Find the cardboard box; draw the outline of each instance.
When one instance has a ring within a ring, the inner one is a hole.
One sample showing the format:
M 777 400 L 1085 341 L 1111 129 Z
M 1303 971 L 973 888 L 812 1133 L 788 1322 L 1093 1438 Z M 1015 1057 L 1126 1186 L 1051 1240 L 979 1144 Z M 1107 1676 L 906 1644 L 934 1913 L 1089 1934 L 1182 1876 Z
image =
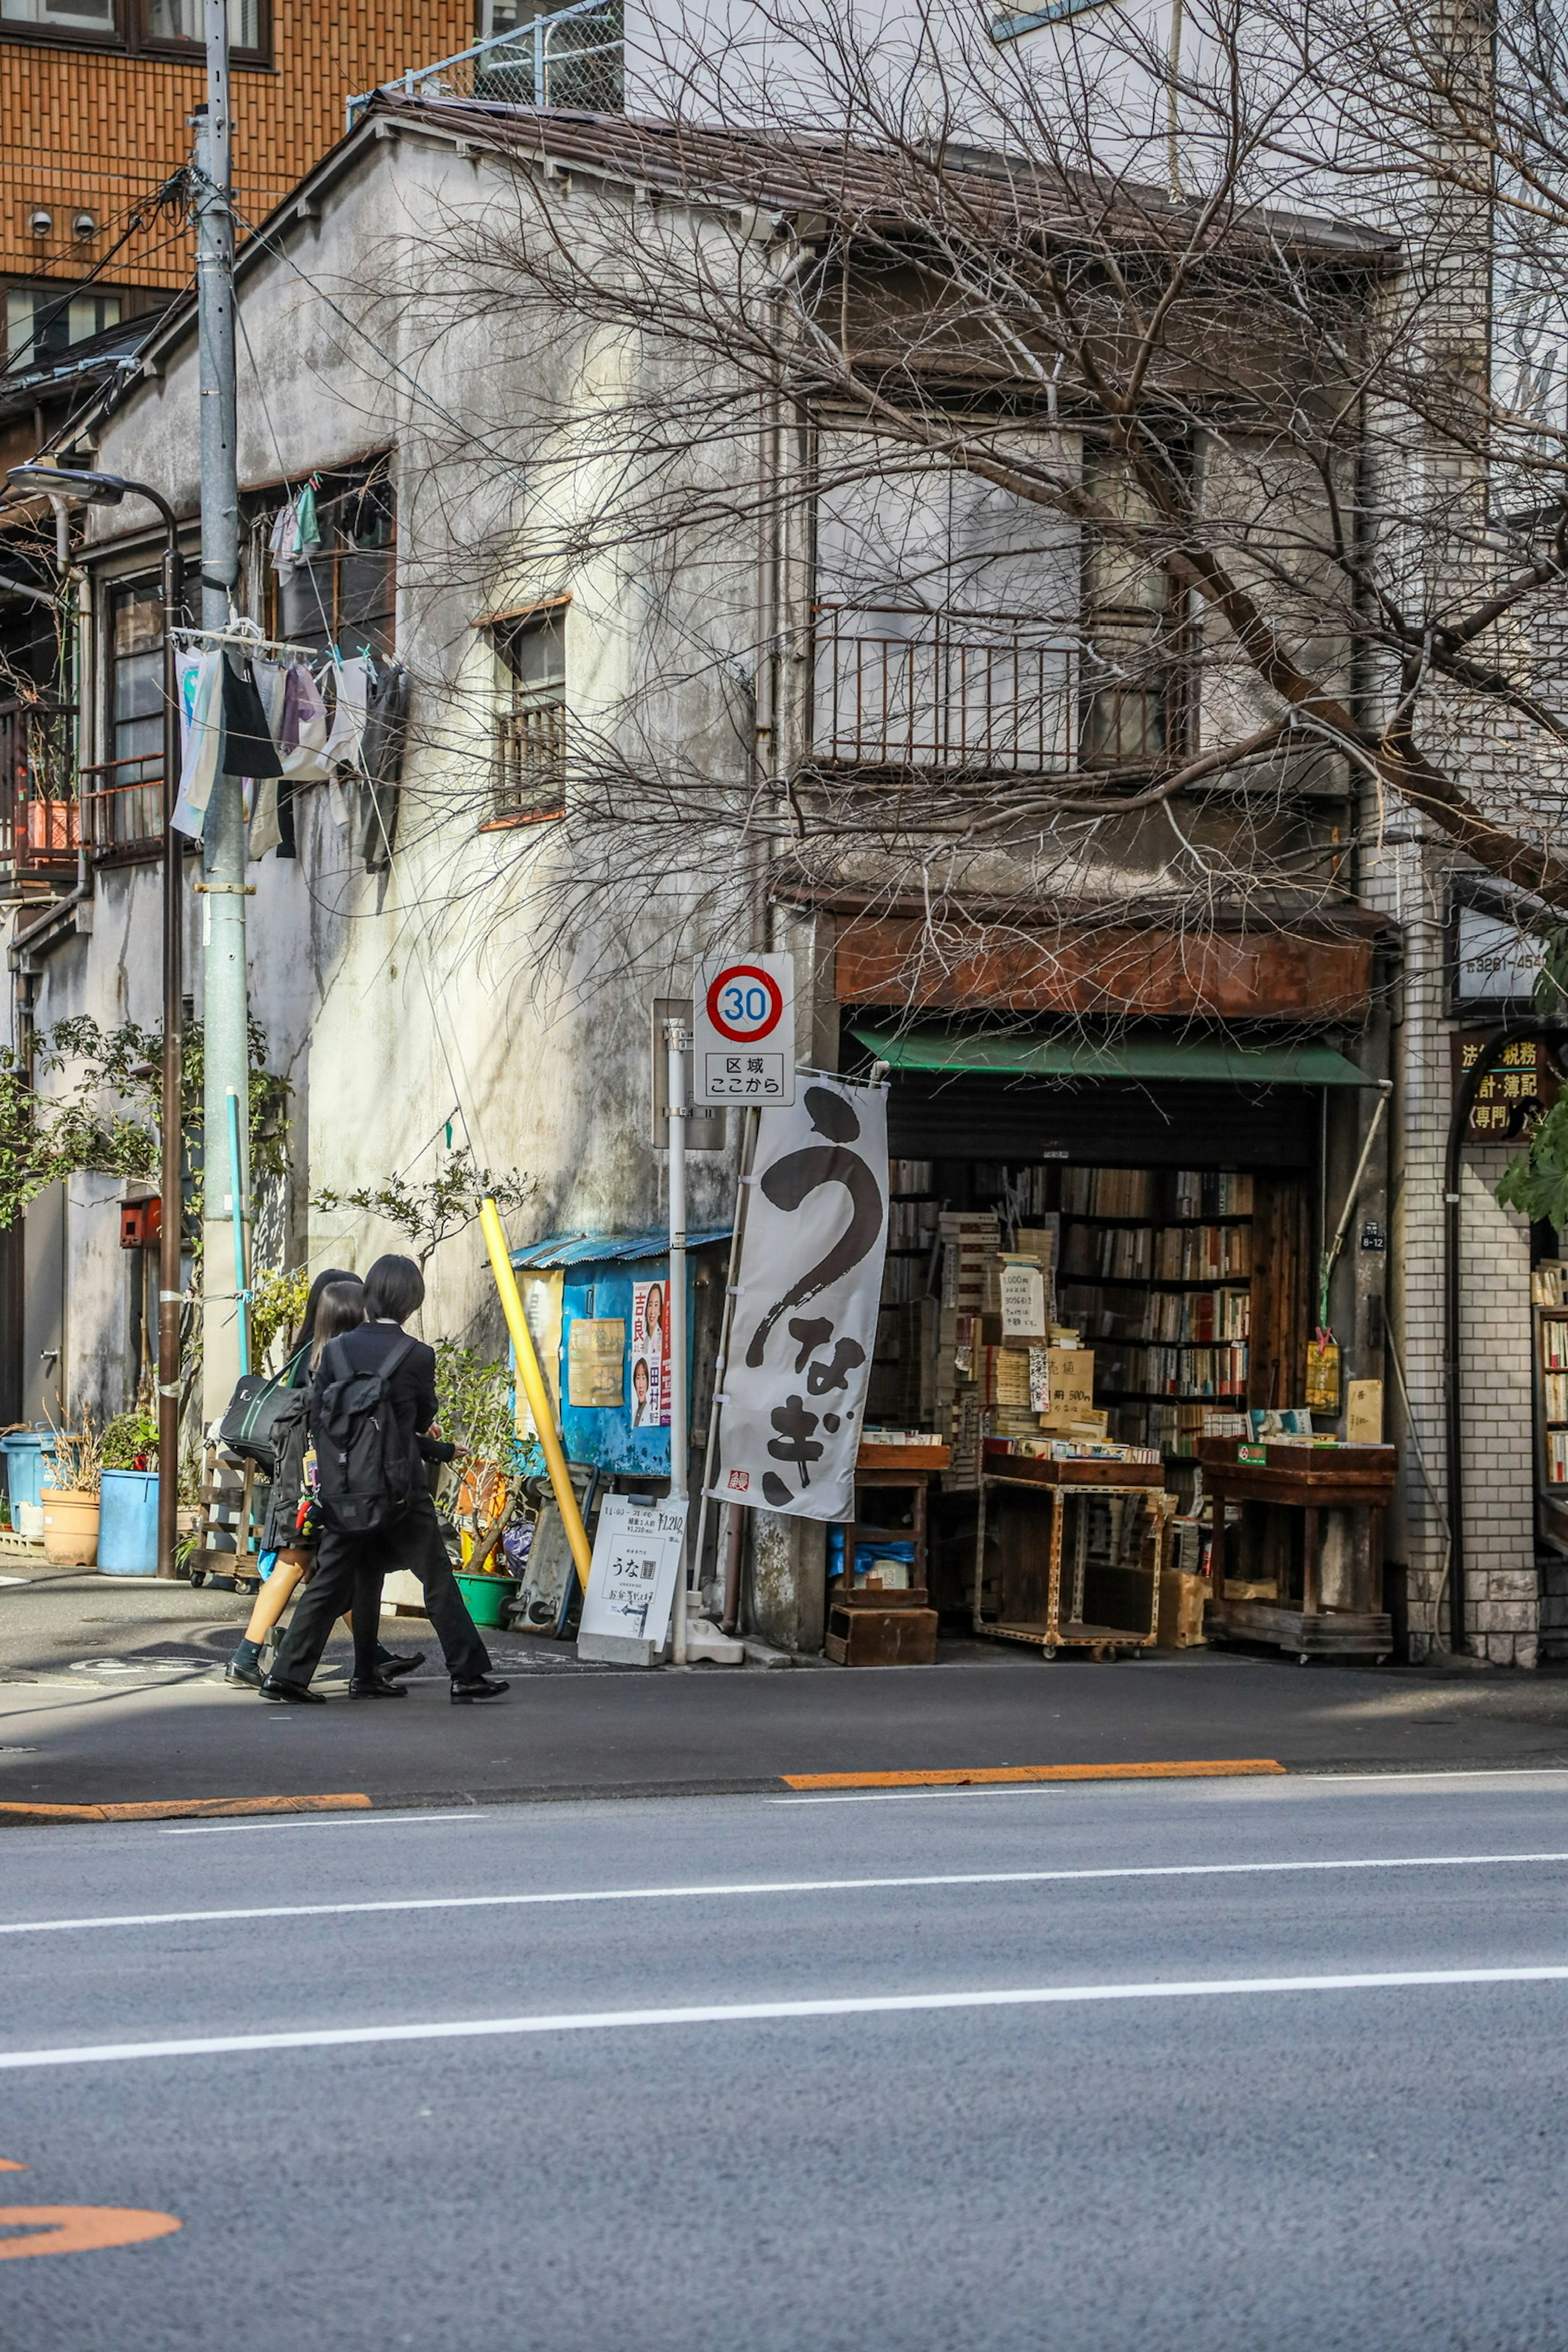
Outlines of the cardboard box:
M 1039 1411 L 1042 1427 L 1081 1422 L 1093 1413 L 1094 1349 L 1052 1347 L 1045 1350 L 1047 1403 Z
M 1210 1585 L 1205 1577 L 1167 1567 L 1162 1571 L 1157 1623 L 1156 1646 L 1169 1650 L 1205 1645 L 1203 1619 Z

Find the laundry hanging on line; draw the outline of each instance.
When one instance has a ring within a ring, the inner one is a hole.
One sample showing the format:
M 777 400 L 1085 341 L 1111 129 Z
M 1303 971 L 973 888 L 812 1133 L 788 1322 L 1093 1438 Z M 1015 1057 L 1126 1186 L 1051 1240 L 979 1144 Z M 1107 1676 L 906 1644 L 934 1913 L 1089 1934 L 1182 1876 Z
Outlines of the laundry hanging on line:
M 191 646 L 181 653 L 177 671 L 183 751 L 180 786 L 172 821 L 180 831 L 200 839 L 215 781 L 220 775 L 240 778 L 249 857 L 296 856 L 294 792 L 300 783 L 327 781 L 334 823 L 346 834 L 359 812 L 359 846 L 368 870 L 389 865 L 395 844 L 409 700 L 408 677 L 401 663 L 378 667 L 369 652 L 344 659 L 325 656 L 314 671 L 306 658 L 276 660 L 247 646 Z
M 317 511 L 315 483 L 313 478 L 279 509 L 268 538 L 269 550 L 279 583 L 288 583 L 297 571 L 306 567 L 322 541 Z

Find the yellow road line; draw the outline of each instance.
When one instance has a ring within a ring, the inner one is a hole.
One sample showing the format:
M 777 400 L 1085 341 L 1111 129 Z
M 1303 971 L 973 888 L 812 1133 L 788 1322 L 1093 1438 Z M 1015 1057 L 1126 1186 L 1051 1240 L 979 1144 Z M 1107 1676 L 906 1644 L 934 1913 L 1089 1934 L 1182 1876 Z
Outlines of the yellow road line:
M 922 1787 L 1092 1780 L 1283 1775 L 1287 1768 L 1274 1759 L 1224 1759 L 1202 1761 L 1163 1761 L 850 1773 L 797 1774 L 781 1776 L 785 1784 L 795 1790 Z
M 372 1800 L 366 1793 L 344 1792 L 325 1794 L 72 1805 L 19 1803 L 0 1800 L 0 1822 L 65 1821 L 119 1822 L 192 1817 L 278 1813 L 308 1813 L 371 1809 Z

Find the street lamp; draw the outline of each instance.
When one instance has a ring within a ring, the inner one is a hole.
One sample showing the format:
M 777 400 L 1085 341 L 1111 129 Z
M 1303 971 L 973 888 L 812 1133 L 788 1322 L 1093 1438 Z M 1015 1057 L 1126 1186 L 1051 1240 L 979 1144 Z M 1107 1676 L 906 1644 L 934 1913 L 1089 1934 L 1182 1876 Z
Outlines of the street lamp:
M 12 488 L 100 506 L 118 506 L 127 495 L 142 498 L 158 509 L 165 534 L 161 582 L 163 609 L 163 1025 L 161 1219 L 159 1259 L 157 1574 L 166 1580 L 176 1576 L 179 1450 L 181 1259 L 183 1186 L 182 1045 L 183 1020 L 181 850 L 171 820 L 178 788 L 181 746 L 174 633 L 182 584 L 177 518 L 163 496 L 145 484 L 115 476 L 35 462 L 8 468 L 6 478 Z

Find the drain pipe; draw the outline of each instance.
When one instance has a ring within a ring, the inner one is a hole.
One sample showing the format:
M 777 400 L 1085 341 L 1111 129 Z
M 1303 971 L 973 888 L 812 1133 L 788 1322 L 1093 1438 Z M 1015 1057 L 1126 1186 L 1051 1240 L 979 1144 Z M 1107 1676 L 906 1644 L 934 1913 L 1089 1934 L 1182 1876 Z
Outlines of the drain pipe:
M 1468 1649 L 1466 1629 L 1467 1580 L 1463 1479 L 1463 1421 L 1460 1388 L 1460 1349 L 1462 1246 L 1460 1175 L 1464 1137 L 1478 1090 L 1498 1049 L 1520 1035 L 1539 1035 L 1543 1025 L 1539 1020 L 1506 1022 L 1489 1033 L 1472 1067 L 1461 1074 L 1455 1094 L 1447 1139 L 1444 1169 L 1444 1388 L 1446 1439 L 1446 1495 L 1449 1538 L 1450 1650 L 1458 1655 Z

